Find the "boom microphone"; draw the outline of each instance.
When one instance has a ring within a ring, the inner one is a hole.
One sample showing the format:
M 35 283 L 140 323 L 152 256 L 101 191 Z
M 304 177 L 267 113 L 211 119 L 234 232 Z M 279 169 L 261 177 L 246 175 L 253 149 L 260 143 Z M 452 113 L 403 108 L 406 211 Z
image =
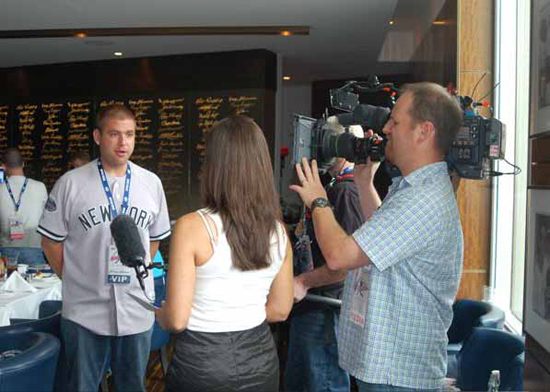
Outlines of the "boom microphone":
M 111 233 L 118 251 L 119 257 L 122 264 L 135 269 L 138 280 L 142 289 L 144 290 L 144 285 L 143 280 L 149 275 L 145 263 L 146 252 L 142 243 L 138 229 L 133 219 L 127 215 L 122 214 L 114 218 L 110 226 Z
M 390 109 L 387 108 L 374 106 L 366 104 L 360 104 L 354 108 L 353 113 L 344 113 L 336 115 L 338 119 L 339 124 L 345 127 L 352 125 L 360 125 L 372 129 L 376 133 L 382 135 L 382 130 L 389 117 Z
M 382 134 L 382 130 L 389 117 L 390 109 L 386 108 L 363 104 L 356 107 L 353 112 L 353 118 L 356 124 L 365 126 L 372 129 L 376 134 Z
M 354 117 L 352 113 L 342 113 L 336 115 L 339 124 L 344 127 L 357 124 L 354 119 Z

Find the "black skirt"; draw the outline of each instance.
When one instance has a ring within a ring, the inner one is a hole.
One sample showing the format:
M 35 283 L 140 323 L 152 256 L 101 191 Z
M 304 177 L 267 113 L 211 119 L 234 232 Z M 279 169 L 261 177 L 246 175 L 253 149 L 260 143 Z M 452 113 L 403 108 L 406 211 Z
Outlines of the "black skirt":
M 264 321 L 261 325 L 249 330 L 233 332 L 211 333 L 192 331 L 187 330 L 177 335 L 174 356 L 168 370 L 166 381 L 166 392 L 242 392 L 246 391 L 255 392 L 277 392 L 279 385 L 279 367 L 277 353 L 273 338 L 268 324 Z

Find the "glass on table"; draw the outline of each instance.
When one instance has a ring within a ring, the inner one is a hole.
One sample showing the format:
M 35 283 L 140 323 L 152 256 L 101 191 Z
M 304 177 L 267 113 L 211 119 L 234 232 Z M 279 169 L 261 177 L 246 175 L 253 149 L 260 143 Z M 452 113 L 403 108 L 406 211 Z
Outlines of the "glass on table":
M 10 275 L 15 271 L 17 271 L 18 265 L 18 254 L 14 255 L 16 256 L 8 255 L 7 258 L 6 263 L 7 277 L 9 278 Z
M 27 280 L 27 275 L 28 267 L 30 267 L 26 264 L 18 263 L 17 268 L 18 273 L 26 280 Z
M 6 269 L 6 263 L 7 257 L 3 256 L 0 253 L 0 280 L 4 280 L 5 279 Z

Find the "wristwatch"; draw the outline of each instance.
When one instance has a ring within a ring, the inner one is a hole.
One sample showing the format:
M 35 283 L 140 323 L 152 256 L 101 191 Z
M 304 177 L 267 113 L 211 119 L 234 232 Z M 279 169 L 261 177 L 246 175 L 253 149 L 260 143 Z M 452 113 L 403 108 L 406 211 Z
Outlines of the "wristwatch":
M 322 197 L 317 197 L 319 198 L 314 199 L 312 203 L 311 202 L 311 207 L 310 209 L 312 215 L 314 210 L 317 207 L 328 207 L 330 206 L 329 202 L 326 198 Z

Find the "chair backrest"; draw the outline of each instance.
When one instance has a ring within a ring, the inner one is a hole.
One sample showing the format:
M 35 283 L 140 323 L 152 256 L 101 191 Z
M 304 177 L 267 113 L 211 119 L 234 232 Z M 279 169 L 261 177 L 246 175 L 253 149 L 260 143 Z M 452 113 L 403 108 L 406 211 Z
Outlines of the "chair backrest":
M 39 308 L 39 319 L 41 319 L 55 314 L 61 311 L 62 309 L 62 301 L 60 300 L 45 300 L 40 303 Z
M 524 340 L 519 336 L 497 329 L 479 327 L 474 329 L 457 356 L 458 373 L 457 378 L 457 386 L 463 391 L 480 391 L 487 390 L 488 381 L 492 370 L 499 370 L 501 375 L 500 391 L 518 391 L 523 390 Z
M 60 332 L 61 310 L 47 317 L 38 319 L 22 320 L 14 322 L 10 325 L 0 327 L 0 334 L 4 334 L 8 331 L 25 332 L 42 332 L 51 334 L 58 338 L 59 338 Z
M 60 349 L 60 343 L 58 339 L 50 334 L 42 333 L 13 333 L 13 331 L 5 334 L 0 334 L 0 353 L 4 354 L 0 360 L 0 391 L 11 391 L 15 392 L 22 391 L 53 391 L 58 357 Z M 8 352 L 14 355 L 9 357 Z
M 453 318 L 452 323 L 447 333 L 450 344 L 463 342 L 468 339 L 474 327 L 483 327 L 499 329 L 503 328 L 505 317 L 505 313 L 496 306 L 486 302 L 466 299 L 459 299 L 453 305 Z

